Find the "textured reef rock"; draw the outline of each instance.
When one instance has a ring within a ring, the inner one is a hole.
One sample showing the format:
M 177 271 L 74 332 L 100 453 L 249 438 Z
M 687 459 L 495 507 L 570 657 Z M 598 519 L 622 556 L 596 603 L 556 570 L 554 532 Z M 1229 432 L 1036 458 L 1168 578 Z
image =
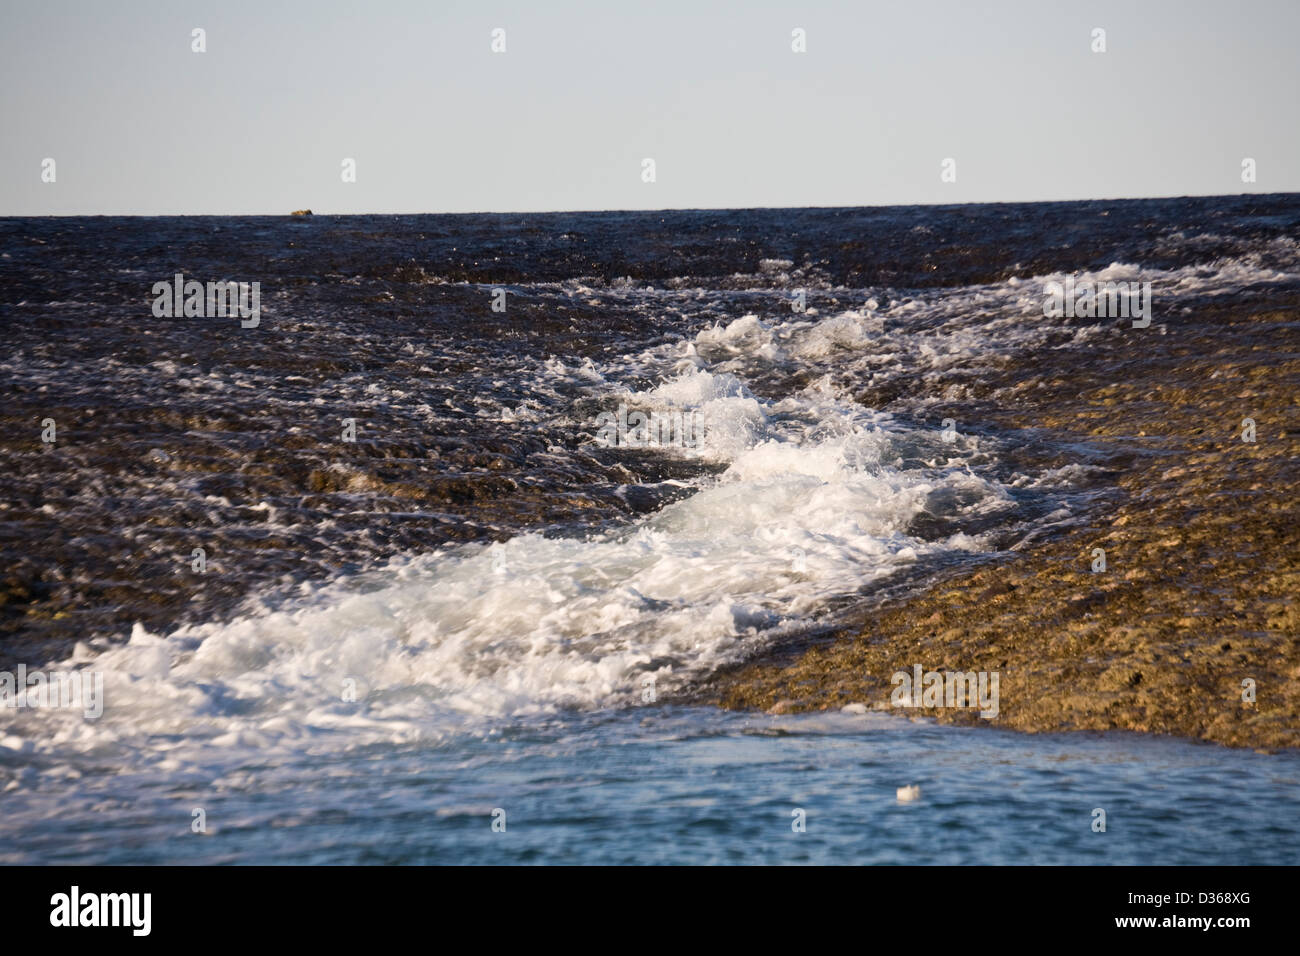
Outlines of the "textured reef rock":
M 1300 746 L 1300 511 L 1295 494 L 1300 481 L 1300 426 L 1294 402 L 1300 387 L 1300 309 L 1294 301 L 1259 302 L 1228 308 L 1209 305 L 1141 330 L 1118 322 L 1110 340 L 1041 354 L 1005 369 L 970 402 L 949 407 L 955 418 L 995 422 L 999 428 L 1044 429 L 1112 450 L 1117 495 L 1090 515 L 1090 522 L 947 580 L 914 597 L 887 602 L 813 647 L 753 661 L 719 675 L 703 693 L 725 707 L 788 711 L 836 708 L 855 703 L 891 710 L 891 674 L 912 669 L 1000 672 L 1000 715 L 988 722 L 969 709 L 927 709 L 922 714 L 943 721 L 1041 731 L 1122 729 L 1177 735 L 1263 749 Z

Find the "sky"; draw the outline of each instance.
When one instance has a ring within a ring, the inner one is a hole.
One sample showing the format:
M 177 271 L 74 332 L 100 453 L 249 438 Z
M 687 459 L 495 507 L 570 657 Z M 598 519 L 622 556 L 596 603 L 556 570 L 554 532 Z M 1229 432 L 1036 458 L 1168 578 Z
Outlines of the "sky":
M 727 3 L 692 0 L 516 3 L 371 1 L 0 2 L 0 215 L 183 214 L 383 213 L 832 206 L 1086 199 L 1300 191 L 1300 3 L 1295 0 L 1121 0 L 1117 2 L 982 0 Z M 1242 183 L 1244 158 L 1255 159 L 1256 182 Z M 205 30 L 206 52 L 192 51 L 195 28 Z M 806 53 L 791 49 L 796 28 L 805 31 Z M 355 160 L 355 182 L 344 182 L 343 160 Z M 505 52 L 492 52 L 495 29 L 504 30 Z M 1096 28 L 1105 29 L 1105 52 L 1093 52 Z M 943 181 L 945 159 L 954 159 L 955 181 Z M 645 159 L 654 160 L 654 182 L 644 181 Z

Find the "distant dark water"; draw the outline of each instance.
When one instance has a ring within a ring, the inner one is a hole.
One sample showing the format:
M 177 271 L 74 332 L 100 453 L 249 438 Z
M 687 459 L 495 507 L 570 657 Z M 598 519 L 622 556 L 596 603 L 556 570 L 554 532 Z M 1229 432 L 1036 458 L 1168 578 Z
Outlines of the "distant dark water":
M 610 829 L 621 808 L 665 836 L 656 860 L 745 859 L 741 843 L 770 861 L 977 862 L 1094 860 L 1294 862 L 1293 766 L 1176 742 L 1071 745 L 965 732 L 896 722 L 835 725 L 669 709 L 670 731 L 658 733 L 659 703 L 722 666 L 823 627 L 841 610 L 1084 519 L 1111 484 L 1093 450 L 1028 422 L 1011 435 L 979 419 L 993 373 L 1053 361 L 1052 350 L 1115 343 L 1116 319 L 1044 316 L 1043 284 L 1067 278 L 1152 283 L 1155 325 L 1170 325 L 1207 302 L 1251 307 L 1300 289 L 1300 196 L 942 207 L 524 215 L 0 220 L 0 444 L 0 667 L 58 662 L 104 675 L 104 714 L 0 707 L 0 837 L 29 839 L 3 859 L 264 861 L 542 860 L 544 832 L 571 845 L 594 828 L 607 835 L 563 859 L 635 861 L 645 831 Z M 261 318 L 155 318 L 153 285 L 174 277 L 260 283 Z M 849 817 L 861 791 L 887 833 L 844 840 L 823 829 L 799 846 L 783 844 L 792 799 Z M 706 423 L 700 443 L 601 444 L 601 422 L 632 410 Z M 523 844 L 477 843 L 497 799 L 523 811 Z M 1121 807 L 1132 841 L 1092 842 L 1088 816 L 1099 799 Z M 214 836 L 165 852 L 175 827 L 187 835 L 192 805 L 214 809 Z M 1040 812 L 1029 835 L 1005 828 L 1003 784 Z M 895 807 L 892 790 L 920 781 L 925 805 Z M 935 828 L 965 834 L 951 854 L 933 849 Z M 626 780 L 633 767 L 649 779 L 686 779 L 679 790 Z M 1245 799 L 1231 789 L 1239 771 L 1262 783 Z M 1151 780 L 1143 763 L 1153 752 L 1172 782 Z M 570 825 L 538 823 L 568 806 Z

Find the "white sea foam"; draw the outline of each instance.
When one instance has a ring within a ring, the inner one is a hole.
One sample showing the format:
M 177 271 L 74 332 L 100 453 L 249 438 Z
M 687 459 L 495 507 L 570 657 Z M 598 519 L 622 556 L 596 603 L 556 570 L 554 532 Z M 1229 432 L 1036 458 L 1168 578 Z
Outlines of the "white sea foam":
M 268 747 L 345 730 L 348 743 L 444 733 L 484 718 L 625 703 L 638 699 L 646 676 L 654 674 L 659 694 L 747 652 L 784 630 L 808 625 L 827 595 L 848 593 L 928 553 L 979 546 L 970 538 L 926 543 L 906 534 L 907 524 L 939 487 L 973 489 L 983 507 L 1003 500 L 999 490 L 958 471 L 935 481 L 860 465 L 886 437 L 866 432 L 806 448 L 771 437 L 740 453 L 722 479 L 628 528 L 588 540 L 525 535 L 489 547 L 475 546 L 404 560 L 355 580 L 337 582 L 287 607 L 250 614 L 227 624 L 189 628 L 164 639 L 137 628 L 128 644 L 97 656 L 90 666 L 106 675 L 106 713 L 97 723 L 73 720 L 62 714 L 0 715 L 0 729 L 22 734 L 39 728 L 37 747 L 96 747 L 113 740 L 140 742 L 181 732 L 198 747 Z M 343 700 L 347 680 L 356 681 L 357 703 Z
M 821 382 L 777 403 L 760 401 L 737 376 L 691 367 L 645 392 L 623 393 L 635 402 L 701 409 L 711 425 L 706 453 L 731 463 L 722 476 L 707 480 L 695 494 L 627 527 L 588 539 L 525 535 L 491 546 L 472 545 L 397 561 L 386 568 L 313 590 L 290 605 L 251 612 L 227 624 L 198 625 L 162 638 L 137 627 L 128 644 L 101 653 L 88 665 L 105 674 L 105 713 L 93 724 L 53 712 L 16 718 L 0 711 L 0 732 L 33 733 L 37 748 L 95 749 L 113 742 L 157 749 L 301 747 L 304 741 L 402 740 L 482 727 L 494 718 L 632 703 L 640 699 L 650 675 L 660 695 L 815 619 L 828 597 L 846 595 L 930 554 L 982 547 L 974 537 L 922 542 L 906 529 L 938 492 L 953 492 L 970 512 L 1009 506 L 1003 489 L 963 471 L 912 474 L 881 463 L 900 431 L 887 420 L 837 396 Z

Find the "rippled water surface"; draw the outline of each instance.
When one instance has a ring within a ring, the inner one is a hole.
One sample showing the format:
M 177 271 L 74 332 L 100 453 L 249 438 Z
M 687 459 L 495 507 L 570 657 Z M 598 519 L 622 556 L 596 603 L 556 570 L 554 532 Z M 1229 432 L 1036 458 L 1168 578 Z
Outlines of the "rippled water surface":
M 455 737 L 439 745 L 396 745 L 259 760 L 226 752 L 192 774 L 166 767 L 118 775 L 106 762 L 87 761 L 75 782 L 37 758 L 23 773 L 33 785 L 5 796 L 7 841 L 0 859 L 9 862 L 214 863 L 477 863 L 1192 864 L 1300 864 L 1300 764 L 1296 755 L 1265 755 L 1130 734 L 1029 736 L 997 730 L 957 729 L 881 715 L 752 716 L 650 707 L 627 713 L 592 715 L 527 726 L 502 725 L 484 736 Z M 192 810 L 206 811 L 207 833 L 192 833 Z M 920 786 L 918 800 L 899 802 L 901 786 Z M 1105 810 L 1106 832 L 1092 830 L 1097 808 Z M 505 832 L 493 831 L 493 811 L 504 811 Z M 804 832 L 794 833 L 795 810 L 804 810 Z

